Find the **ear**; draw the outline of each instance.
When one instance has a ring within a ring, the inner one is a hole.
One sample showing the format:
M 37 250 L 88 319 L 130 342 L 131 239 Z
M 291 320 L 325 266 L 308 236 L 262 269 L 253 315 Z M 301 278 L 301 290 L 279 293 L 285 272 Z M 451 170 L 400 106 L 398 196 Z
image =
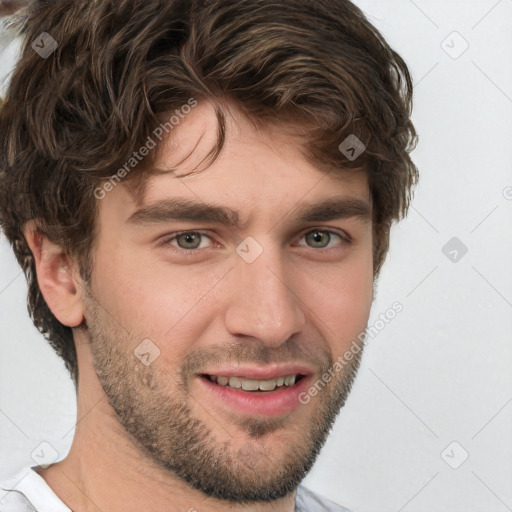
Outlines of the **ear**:
M 69 327 L 75 327 L 81 324 L 84 318 L 84 311 L 82 299 L 82 282 L 79 276 L 76 263 L 68 258 L 60 247 L 52 242 L 42 233 L 38 230 L 35 221 L 28 221 L 23 228 L 23 232 L 34 258 L 38 283 L 42 294 L 49 308 L 57 319 L 63 324 Z

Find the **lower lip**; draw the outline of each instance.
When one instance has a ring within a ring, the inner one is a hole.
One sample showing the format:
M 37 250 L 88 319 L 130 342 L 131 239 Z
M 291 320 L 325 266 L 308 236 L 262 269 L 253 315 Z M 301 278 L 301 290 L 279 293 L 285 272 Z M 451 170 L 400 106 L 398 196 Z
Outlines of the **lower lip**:
M 312 376 L 305 376 L 298 382 L 292 386 L 288 387 L 284 387 L 278 390 L 270 392 L 252 392 L 219 385 L 211 381 L 205 377 L 199 376 L 198 380 L 208 394 L 228 405 L 231 408 L 243 413 L 263 415 L 264 416 L 273 416 L 289 414 L 301 404 L 299 400 L 299 395 L 307 389 Z

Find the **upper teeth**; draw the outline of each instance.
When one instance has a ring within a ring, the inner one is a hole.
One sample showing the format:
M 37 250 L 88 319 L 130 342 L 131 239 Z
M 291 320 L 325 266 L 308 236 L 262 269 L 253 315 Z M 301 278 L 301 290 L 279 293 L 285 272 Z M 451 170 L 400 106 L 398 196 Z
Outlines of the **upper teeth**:
M 227 386 L 238 389 L 242 388 L 243 390 L 250 391 L 255 391 L 260 390 L 267 391 L 271 391 L 278 387 L 285 385 L 290 386 L 294 385 L 298 375 L 291 375 L 274 379 L 264 380 L 247 379 L 238 377 L 216 376 L 210 375 L 211 380 L 222 386 Z

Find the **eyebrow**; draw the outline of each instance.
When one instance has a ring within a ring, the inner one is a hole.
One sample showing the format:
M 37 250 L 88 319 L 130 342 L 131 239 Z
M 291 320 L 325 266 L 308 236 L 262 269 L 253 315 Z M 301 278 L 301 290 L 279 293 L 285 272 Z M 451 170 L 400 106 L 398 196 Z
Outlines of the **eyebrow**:
M 225 225 L 231 228 L 241 229 L 244 227 L 239 212 L 225 206 L 211 204 L 193 199 L 180 197 L 176 197 L 154 202 L 137 210 L 128 218 L 127 223 L 137 225 L 154 224 L 175 221 L 193 222 Z M 299 203 L 293 211 L 298 212 L 297 221 L 305 223 L 312 222 L 320 222 L 350 218 L 355 218 L 367 224 L 371 219 L 371 207 L 369 203 L 358 198 L 334 196 L 320 202 L 310 203 Z

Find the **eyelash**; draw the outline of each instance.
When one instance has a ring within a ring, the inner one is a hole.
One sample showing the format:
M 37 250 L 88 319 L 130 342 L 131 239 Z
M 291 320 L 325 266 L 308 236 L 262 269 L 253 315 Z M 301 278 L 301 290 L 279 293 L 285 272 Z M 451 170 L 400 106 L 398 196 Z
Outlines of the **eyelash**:
M 212 237 L 206 232 L 199 230 L 190 230 L 188 231 L 181 231 L 165 237 L 160 243 L 161 246 L 171 248 L 173 252 L 180 255 L 184 255 L 192 257 L 205 250 L 204 248 L 186 249 L 178 248 L 180 249 L 173 248 L 172 243 L 175 240 L 180 236 L 186 234 L 199 234 L 212 239 Z M 301 239 L 311 233 L 316 231 L 322 233 L 327 233 L 338 236 L 341 240 L 343 248 L 352 245 L 352 239 L 347 235 L 343 235 L 335 231 L 317 228 L 312 228 L 304 233 L 301 237 Z M 318 253 L 326 253 L 341 248 L 339 247 L 334 247 L 319 249 L 311 248 Z

